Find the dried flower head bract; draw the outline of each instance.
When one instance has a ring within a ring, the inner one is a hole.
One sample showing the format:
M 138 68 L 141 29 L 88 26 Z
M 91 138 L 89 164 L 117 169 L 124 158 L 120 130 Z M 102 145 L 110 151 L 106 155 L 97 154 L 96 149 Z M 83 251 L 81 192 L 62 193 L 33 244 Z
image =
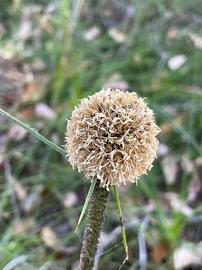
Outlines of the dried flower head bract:
M 84 173 L 86 177 L 97 177 L 100 181 L 100 185 L 107 188 L 111 185 L 117 185 L 128 182 L 136 182 L 139 177 L 147 172 L 152 167 L 152 163 L 156 156 L 156 152 L 158 144 L 157 136 L 160 130 L 156 124 L 152 110 L 148 107 L 143 98 L 138 97 L 136 93 L 124 92 L 118 89 L 104 89 L 95 94 L 82 100 L 72 113 L 71 119 L 67 123 L 67 127 L 65 136 L 67 153 L 71 165 Z

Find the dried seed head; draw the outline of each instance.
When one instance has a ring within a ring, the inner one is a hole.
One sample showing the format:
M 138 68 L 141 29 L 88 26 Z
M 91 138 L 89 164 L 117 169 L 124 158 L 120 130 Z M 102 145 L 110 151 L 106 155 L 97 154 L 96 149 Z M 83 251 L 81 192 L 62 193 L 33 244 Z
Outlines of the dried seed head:
M 67 127 L 65 136 L 66 144 L 66 149 L 71 165 L 84 173 L 87 178 L 96 177 L 100 180 L 100 185 L 107 188 L 111 185 L 117 185 L 128 182 L 136 182 L 141 175 L 145 174 L 151 169 L 153 160 L 156 156 L 156 152 L 158 144 L 157 136 L 160 130 L 155 122 L 153 112 L 147 105 L 143 99 L 138 97 L 136 93 L 124 92 L 118 89 L 105 89 L 89 97 L 82 100 L 72 113 L 71 119 L 67 123 Z

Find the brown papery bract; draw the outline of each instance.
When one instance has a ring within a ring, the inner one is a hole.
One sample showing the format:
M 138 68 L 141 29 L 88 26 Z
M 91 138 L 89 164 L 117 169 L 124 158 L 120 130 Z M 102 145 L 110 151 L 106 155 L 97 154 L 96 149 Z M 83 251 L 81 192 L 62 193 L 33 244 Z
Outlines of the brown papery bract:
M 152 163 L 156 156 L 158 141 L 156 137 L 160 131 L 155 122 L 153 111 L 148 107 L 143 98 L 138 97 L 136 93 L 132 92 L 127 92 L 117 89 L 104 89 L 99 92 L 82 100 L 72 113 L 71 119 L 67 123 L 67 127 L 65 137 L 67 154 L 71 165 L 78 168 L 79 171 L 83 172 L 87 178 L 96 177 L 100 180 L 100 186 L 108 188 L 112 185 L 117 185 L 128 182 L 136 182 L 140 176 L 147 173 L 152 167 Z

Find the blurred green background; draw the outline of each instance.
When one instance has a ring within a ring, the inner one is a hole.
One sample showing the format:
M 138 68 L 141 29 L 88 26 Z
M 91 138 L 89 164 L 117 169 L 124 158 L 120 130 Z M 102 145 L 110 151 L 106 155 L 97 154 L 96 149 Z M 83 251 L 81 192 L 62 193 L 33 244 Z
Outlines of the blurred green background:
M 138 184 L 120 188 L 120 192 L 129 247 L 129 261 L 120 269 L 202 269 L 202 146 L 202 2 L 185 0 L 129 0 L 125 1 L 105 0 L 98 1 L 92 0 L 54 0 L 0 0 L 0 106 L 37 130 L 43 135 L 60 146 L 64 146 L 64 135 L 66 120 L 80 99 L 94 93 L 104 87 L 114 87 L 135 91 L 141 96 L 145 97 L 149 105 L 155 112 L 157 121 L 162 131 L 159 137 L 160 142 L 157 159 L 152 170 Z M 4 270 L 14 269 L 23 270 L 78 269 L 78 263 L 82 234 L 85 222 L 81 226 L 79 235 L 75 234 L 74 230 L 89 187 L 89 182 L 80 174 L 73 170 L 64 158 L 4 117 L 0 114 L 0 268 Z M 115 200 L 112 195 L 106 212 L 105 225 L 95 269 L 119 269 L 124 259 L 124 255 Z

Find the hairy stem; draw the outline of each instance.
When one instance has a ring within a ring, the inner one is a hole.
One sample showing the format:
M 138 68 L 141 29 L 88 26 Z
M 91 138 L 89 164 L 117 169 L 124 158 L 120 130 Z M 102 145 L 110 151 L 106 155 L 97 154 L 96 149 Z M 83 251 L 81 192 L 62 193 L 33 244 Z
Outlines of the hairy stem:
M 83 240 L 82 248 L 80 256 L 80 270 L 92 270 L 94 265 L 94 261 L 98 245 L 98 243 L 104 220 L 104 213 L 106 206 L 109 193 L 106 189 L 99 186 L 100 184 L 99 180 L 98 179 L 94 189 L 93 195 L 91 196 L 90 203 L 88 211 L 87 222 L 84 233 Z

